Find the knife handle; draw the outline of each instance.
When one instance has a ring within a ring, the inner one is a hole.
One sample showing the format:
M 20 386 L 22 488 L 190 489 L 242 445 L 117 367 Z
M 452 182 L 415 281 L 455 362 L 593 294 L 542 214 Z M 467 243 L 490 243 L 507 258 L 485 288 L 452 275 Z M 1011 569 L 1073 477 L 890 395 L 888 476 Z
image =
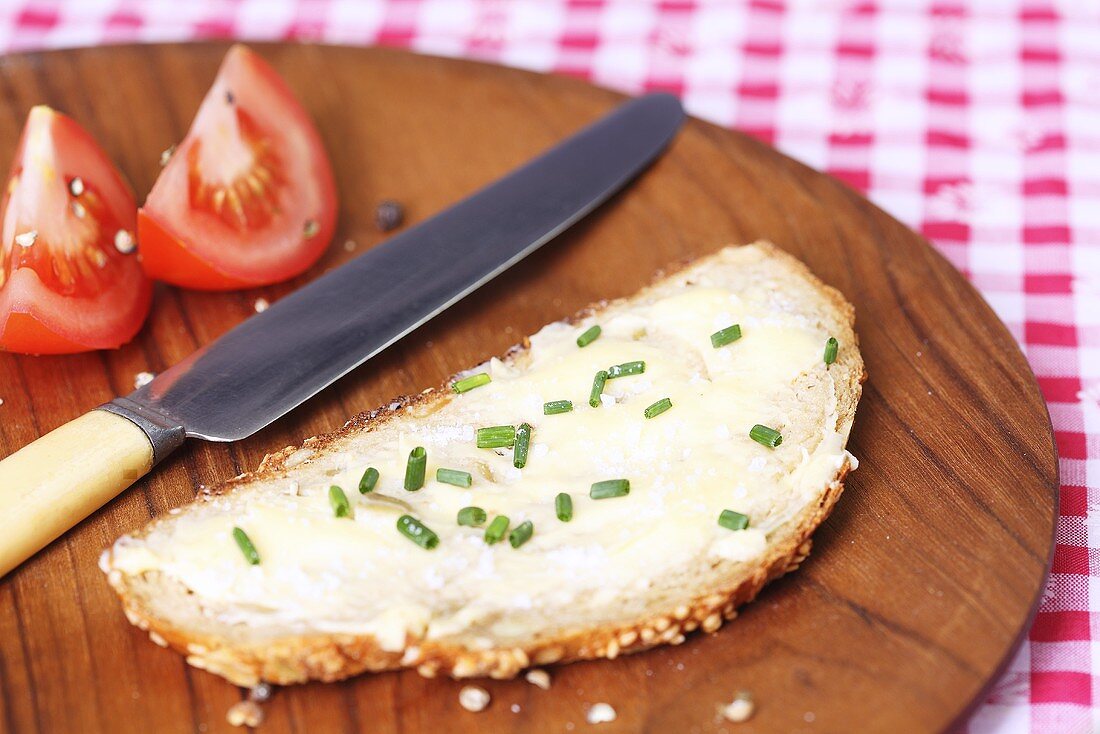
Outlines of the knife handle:
M 103 410 L 93 410 L 59 427 L 0 461 L 0 578 L 149 472 L 153 464 L 153 446 L 143 430 L 126 418 Z

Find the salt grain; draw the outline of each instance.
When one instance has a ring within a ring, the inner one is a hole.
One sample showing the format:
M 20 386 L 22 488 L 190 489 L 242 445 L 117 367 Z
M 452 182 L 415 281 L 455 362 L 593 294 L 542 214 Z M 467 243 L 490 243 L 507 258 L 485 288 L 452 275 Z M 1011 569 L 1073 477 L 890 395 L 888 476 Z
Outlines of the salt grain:
M 154 379 L 155 375 L 149 372 L 144 371 L 136 374 L 134 378 L 134 388 L 138 389 L 150 383 Z
M 15 236 L 15 243 L 24 248 L 28 248 L 34 245 L 38 235 L 37 230 L 31 230 Z
M 530 683 L 538 687 L 543 690 L 549 690 L 551 683 L 550 675 L 544 669 L 533 669 L 526 672 L 525 679 Z
M 489 705 L 490 699 L 489 693 L 484 689 L 477 686 L 468 685 L 462 688 L 459 694 L 459 704 L 466 710 L 472 712 L 479 712 L 485 709 Z
M 747 692 L 739 692 L 731 703 L 722 707 L 722 716 L 729 721 L 736 723 L 741 723 L 750 719 L 753 715 L 755 710 L 755 706 L 751 697 Z
M 510 708 L 511 712 L 514 713 L 518 713 L 522 710 L 519 704 L 512 704 Z
M 249 699 L 258 702 L 264 702 L 270 699 L 274 688 L 268 683 L 260 683 L 249 690 Z
M 593 725 L 612 722 L 616 720 L 617 716 L 615 709 L 607 703 L 600 702 L 593 705 L 589 708 L 586 715 L 586 719 L 588 723 Z
M 253 307 L 256 313 L 261 313 L 267 310 L 271 303 L 266 299 L 261 297 L 255 300 Z

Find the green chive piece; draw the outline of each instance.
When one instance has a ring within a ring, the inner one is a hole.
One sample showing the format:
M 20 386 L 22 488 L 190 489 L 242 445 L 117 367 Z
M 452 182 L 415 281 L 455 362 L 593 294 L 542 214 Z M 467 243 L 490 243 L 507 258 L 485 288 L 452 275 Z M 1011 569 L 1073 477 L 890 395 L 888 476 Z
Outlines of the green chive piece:
M 517 429 L 515 435 L 514 455 L 513 464 L 515 468 L 522 468 L 526 465 L 529 451 L 532 432 L 532 428 L 528 423 L 523 423 Z
M 718 331 L 712 334 L 710 338 L 713 348 L 719 348 L 739 340 L 742 336 L 741 328 L 739 324 L 735 324 Z
M 609 376 L 607 371 L 602 370 L 597 372 L 594 378 L 589 401 L 591 407 L 596 408 L 601 405 L 601 401 L 600 397 L 603 391 Z
M 508 538 L 509 542 L 514 549 L 518 548 L 527 542 L 533 536 L 533 523 L 529 520 L 522 523 L 514 529 L 513 529 Z
M 359 493 L 364 494 L 372 492 L 377 484 L 379 477 L 379 473 L 377 469 L 373 467 L 368 467 L 365 472 L 359 483 Z
M 490 383 L 491 379 L 490 375 L 486 373 L 478 373 L 458 380 L 452 383 L 452 388 L 455 393 L 464 393 L 476 388 Z
M 558 400 L 544 403 L 544 415 L 550 415 L 559 414 L 572 411 L 574 406 L 570 400 Z
M 451 485 L 465 488 L 469 488 L 472 483 L 472 477 L 470 473 L 464 471 L 444 468 L 437 468 L 436 480 L 440 482 Z
M 614 479 L 597 482 L 591 485 L 589 494 L 591 499 L 595 500 L 625 496 L 629 494 L 630 490 L 630 482 L 626 479 Z
M 491 545 L 496 543 L 503 539 L 508 529 L 510 521 L 508 517 L 501 515 L 497 515 L 489 525 L 485 532 L 484 537 L 485 542 Z
M 341 487 L 332 484 L 328 492 L 330 506 L 332 507 L 335 517 L 340 518 L 347 518 L 351 516 L 351 508 L 347 497 Z
M 556 515 L 559 520 L 563 522 L 570 522 L 573 516 L 573 504 L 571 496 L 567 493 L 558 493 L 555 499 L 555 505 Z
M 826 343 L 824 354 L 824 363 L 827 365 L 831 365 L 836 361 L 839 345 L 837 340 L 833 337 L 829 337 Z
M 426 469 L 426 450 L 422 447 L 416 447 L 410 453 L 407 463 L 406 472 L 404 480 L 404 489 L 408 491 L 416 491 L 422 488 L 424 485 Z
M 428 550 L 435 548 L 439 542 L 439 536 L 431 530 L 417 519 L 409 515 L 402 515 L 397 521 L 397 528 L 399 532 L 421 547 Z
M 653 418 L 672 408 L 672 403 L 670 398 L 662 398 L 646 408 L 643 413 L 647 419 Z
M 477 429 L 477 448 L 509 448 L 513 446 L 516 436 L 516 430 L 514 426 L 506 425 L 481 428 Z
M 745 515 L 732 510 L 722 510 L 718 519 L 719 525 L 728 529 L 736 531 L 748 528 L 749 524 L 749 517 Z
M 602 331 L 601 327 L 598 325 L 594 325 L 587 330 L 576 339 L 577 346 L 582 348 L 594 341 L 601 335 Z
M 247 563 L 254 566 L 260 564 L 261 560 L 258 551 L 245 531 L 238 527 L 233 527 L 232 534 L 235 541 L 244 556 Z
M 471 506 L 460 509 L 457 515 L 457 523 L 461 526 L 479 527 L 484 524 L 487 518 L 486 512 L 481 507 Z
M 607 371 L 608 379 L 614 379 L 620 377 L 641 374 L 645 372 L 645 361 L 633 361 L 609 367 Z
M 769 427 L 759 424 L 755 424 L 752 428 L 749 433 L 750 438 L 763 445 L 772 448 L 778 447 L 782 442 L 782 437 L 779 431 Z

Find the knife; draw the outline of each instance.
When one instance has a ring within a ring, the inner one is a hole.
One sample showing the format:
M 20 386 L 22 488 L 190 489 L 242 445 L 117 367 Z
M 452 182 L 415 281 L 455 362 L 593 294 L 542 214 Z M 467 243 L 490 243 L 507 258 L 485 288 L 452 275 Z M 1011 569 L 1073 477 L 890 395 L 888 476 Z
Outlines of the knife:
M 446 210 L 392 238 L 251 317 L 125 397 L 119 397 L 62 426 L 0 461 L 0 578 L 147 473 L 189 437 L 222 442 L 243 439 L 271 423 L 567 229 L 638 175 L 668 144 L 684 119 L 682 107 L 673 95 L 653 94 L 630 101 L 530 162 Z

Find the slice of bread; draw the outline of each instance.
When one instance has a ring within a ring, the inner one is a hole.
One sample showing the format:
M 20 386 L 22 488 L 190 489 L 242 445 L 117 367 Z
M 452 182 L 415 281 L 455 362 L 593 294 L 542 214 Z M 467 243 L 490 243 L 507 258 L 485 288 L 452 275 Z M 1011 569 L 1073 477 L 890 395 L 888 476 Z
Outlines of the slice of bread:
M 511 677 L 529 665 L 620 655 L 664 643 L 678 644 L 692 630 L 714 631 L 768 581 L 796 568 L 810 552 L 810 536 L 836 503 L 854 459 L 845 449 L 865 373 L 853 327 L 853 310 L 838 292 L 822 284 L 799 262 L 768 243 L 723 249 L 659 280 L 630 298 L 599 305 L 568 322 L 550 324 L 509 354 L 459 376 L 488 373 L 492 382 L 459 394 L 446 385 L 355 418 L 339 431 L 269 456 L 255 473 L 243 475 L 113 544 L 100 562 L 131 620 L 156 642 L 186 653 L 188 662 L 243 685 L 341 679 L 361 672 L 414 666 L 424 675 Z M 530 520 L 534 532 L 523 544 L 485 542 L 486 526 L 458 525 L 457 512 L 470 505 L 509 519 L 511 531 Z M 517 469 L 512 448 L 477 448 L 477 428 L 531 425 L 527 464 Z M 640 360 L 645 372 L 609 378 L 593 408 L 589 404 L 596 372 Z M 428 550 L 398 531 L 402 516 L 411 516 L 435 533 L 439 544 Z M 404 486 L 410 451 L 427 449 L 424 487 L 412 492 Z M 629 495 L 593 498 L 593 483 L 629 479 Z M 783 441 L 773 448 L 749 437 L 757 423 L 779 431 Z M 233 536 L 235 526 L 246 532 L 261 560 L 251 566 Z M 438 482 L 438 467 L 470 473 L 469 488 Z M 711 334 L 737 324 L 741 338 L 715 347 Z M 350 509 L 345 518 L 335 513 L 331 486 L 341 487 Z M 373 492 L 359 493 L 360 481 L 369 466 L 380 472 Z M 558 519 L 556 497 L 571 495 L 572 519 Z M 572 411 L 545 415 L 544 402 L 571 400 Z M 576 338 L 596 324 L 603 328 L 599 338 L 580 348 Z M 828 337 L 840 342 L 835 363 L 824 363 Z M 649 418 L 646 409 L 665 397 L 672 407 Z

